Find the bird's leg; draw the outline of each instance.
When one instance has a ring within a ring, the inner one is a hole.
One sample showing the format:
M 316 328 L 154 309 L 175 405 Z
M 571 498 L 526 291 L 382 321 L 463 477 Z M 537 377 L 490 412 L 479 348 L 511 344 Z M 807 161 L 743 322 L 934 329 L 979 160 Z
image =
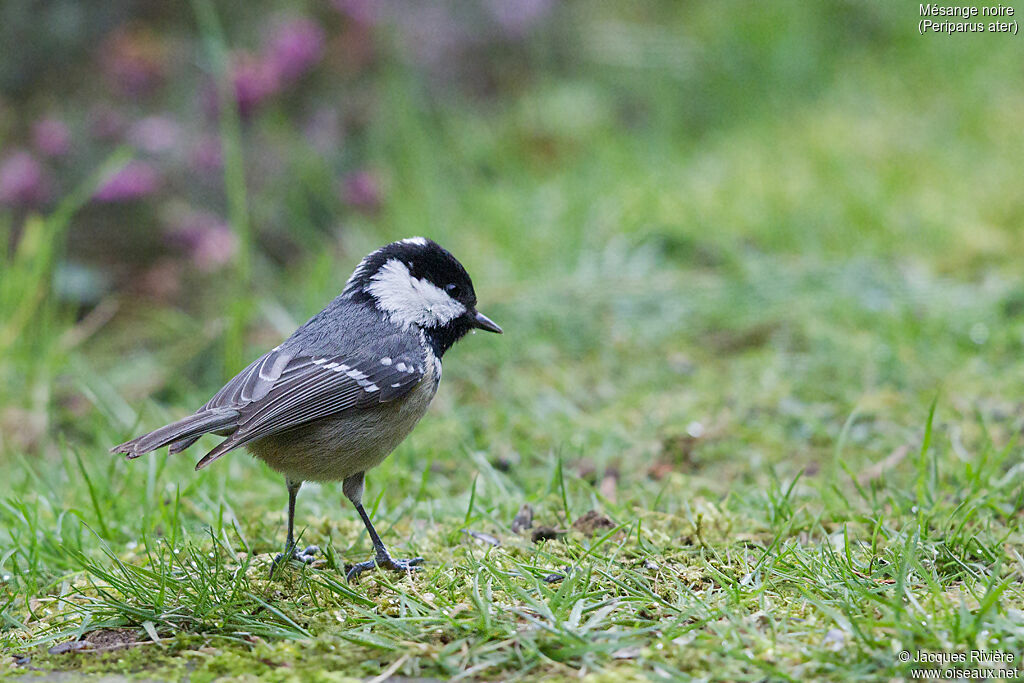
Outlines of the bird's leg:
M 344 480 L 343 490 L 355 507 L 363 522 L 369 535 L 375 551 L 375 559 L 353 565 L 347 572 L 347 581 L 352 580 L 365 571 L 380 567 L 394 571 L 412 571 L 418 568 L 424 561 L 422 557 L 413 558 L 408 560 L 392 558 L 375 529 L 361 502 L 364 485 L 364 474 L 360 473 Z
M 317 546 L 311 545 L 300 551 L 295 547 L 294 532 L 294 519 L 297 494 L 303 482 L 286 479 L 289 497 L 288 507 L 287 535 L 285 552 L 277 555 L 274 560 L 273 567 L 289 559 L 294 559 L 307 564 L 313 562 L 319 550 Z
M 356 504 L 355 506 L 365 525 L 374 547 L 375 553 L 375 560 L 355 564 L 349 571 L 346 577 L 350 580 L 362 572 L 371 569 L 375 566 L 395 571 L 407 571 L 414 570 L 425 561 L 422 557 L 418 557 L 406 560 L 392 558 L 373 526 L 365 510 L 361 504 Z

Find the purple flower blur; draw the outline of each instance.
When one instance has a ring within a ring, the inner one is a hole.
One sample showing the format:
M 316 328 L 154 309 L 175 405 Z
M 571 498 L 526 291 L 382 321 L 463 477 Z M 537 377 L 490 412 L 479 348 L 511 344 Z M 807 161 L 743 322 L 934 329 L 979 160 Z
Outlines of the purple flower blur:
M 221 142 L 215 135 L 207 135 L 202 137 L 193 144 L 190 155 L 190 164 L 197 171 L 204 173 L 218 172 L 223 166 Z
M 226 224 L 214 229 L 209 230 L 203 234 L 193 254 L 196 266 L 201 270 L 208 272 L 215 270 L 229 263 L 237 251 L 238 243 L 237 236 Z
M 138 199 L 148 196 L 159 190 L 162 181 L 159 172 L 151 164 L 141 161 L 131 161 L 111 177 L 94 193 L 93 198 L 101 202 L 120 202 Z
M 375 176 L 367 171 L 357 171 L 346 176 L 342 181 L 341 194 L 344 202 L 355 209 L 368 213 L 376 211 L 381 206 L 381 189 Z
M 336 10 L 356 23 L 366 26 L 372 26 L 376 24 L 378 20 L 378 8 L 375 4 L 376 0 L 332 0 L 332 4 Z
M 240 52 L 233 56 L 230 77 L 231 84 L 239 114 L 244 119 L 249 118 L 268 100 L 279 93 L 282 88 L 293 83 L 307 73 L 323 59 L 325 36 L 323 30 L 313 21 L 306 19 L 294 19 L 279 25 L 273 32 L 262 55 Z M 204 105 L 210 116 L 215 116 L 219 109 L 216 89 L 211 87 L 204 92 Z
M 280 85 L 277 73 L 274 67 L 266 61 L 250 54 L 240 53 L 235 56 L 232 67 L 231 76 L 231 81 L 239 113 L 242 118 L 248 118 L 268 99 L 279 91 Z
M 37 206 L 46 202 L 50 197 L 52 186 L 50 178 L 44 168 L 35 157 L 24 151 L 16 151 L 0 163 L 0 204 L 11 206 Z
M 515 37 L 521 37 L 540 20 L 549 13 L 555 4 L 554 0 L 516 0 L 512 2 L 505 0 L 487 0 L 486 5 L 502 30 L 508 35 Z
M 302 18 L 289 20 L 277 26 L 270 36 L 265 55 L 265 60 L 281 83 L 286 84 L 296 81 L 307 73 L 319 63 L 323 57 L 325 42 L 324 30 L 312 20 Z
M 152 154 L 157 154 L 171 150 L 177 145 L 181 135 L 180 127 L 177 122 L 166 116 L 153 115 L 142 119 L 134 124 L 129 131 L 128 137 L 130 141 L 141 149 Z
M 206 212 L 190 211 L 176 220 L 168 229 L 168 237 L 175 243 L 186 250 L 197 268 L 205 272 L 211 272 L 229 263 L 237 251 L 238 245 L 237 237 L 226 222 L 214 215 Z
M 49 157 L 58 157 L 66 155 L 70 151 L 71 143 L 71 134 L 66 124 L 58 118 L 49 117 L 39 121 L 33 126 L 32 133 L 34 145 L 41 153 Z

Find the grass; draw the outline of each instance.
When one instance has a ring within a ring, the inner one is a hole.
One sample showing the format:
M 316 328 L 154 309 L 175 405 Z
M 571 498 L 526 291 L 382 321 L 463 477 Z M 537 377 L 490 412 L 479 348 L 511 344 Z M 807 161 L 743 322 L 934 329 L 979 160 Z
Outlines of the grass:
M 283 543 L 285 492 L 281 478 L 239 452 L 197 475 L 193 457 L 153 455 L 131 463 L 107 455 L 108 445 L 191 411 L 222 382 L 221 320 L 232 315 L 230 292 L 213 295 L 188 314 L 124 302 L 112 322 L 60 355 L 21 353 L 0 366 L 37 390 L 5 395 L 0 467 L 6 489 L 0 507 L 0 646 L 18 658 L 0 662 L 5 675 L 39 669 L 134 672 L 152 677 L 318 679 L 406 676 L 535 680 L 540 678 L 786 680 L 910 677 L 898 653 L 994 651 L 1024 656 L 1020 386 L 1024 378 L 1019 194 L 1012 169 L 1021 149 L 1020 75 L 1000 70 L 1020 58 L 1012 43 L 986 38 L 901 39 L 901 12 L 870 7 L 860 15 L 866 42 L 808 43 L 822 70 L 806 73 L 773 42 L 736 46 L 735 31 L 760 37 L 779 17 L 761 7 L 729 25 L 696 9 L 659 17 L 715 66 L 713 73 L 650 71 L 601 61 L 535 80 L 502 106 L 434 102 L 399 66 L 380 76 L 383 104 L 368 146 L 392 188 L 379 217 L 346 219 L 343 233 L 290 272 L 253 259 L 254 308 L 243 340 L 251 356 L 272 345 L 335 294 L 362 253 L 389 239 L 423 233 L 452 248 L 475 277 L 482 309 L 506 328 L 504 337 L 473 335 L 450 352 L 435 406 L 406 442 L 368 478 L 368 508 L 395 554 L 425 556 L 425 569 L 410 577 L 377 572 L 349 585 L 343 565 L 370 557 L 369 541 L 337 485 L 306 486 L 298 498 L 302 540 L 325 548 L 321 567 L 293 567 L 271 582 L 268 563 Z M 744 109 L 745 83 L 716 58 L 727 54 L 791 94 Z M 618 17 L 665 64 L 673 59 L 651 17 Z M 510 524 L 524 502 L 556 538 L 537 542 Z M 827 33 L 828 14 L 788 7 L 800 31 Z M 36 332 L 47 339 L 79 329 L 61 318 Z M 710 84 L 707 108 L 729 112 L 719 122 L 693 98 Z M 592 510 L 610 521 L 591 530 L 579 523 Z M 906 85 L 907 74 L 943 74 L 942 80 Z

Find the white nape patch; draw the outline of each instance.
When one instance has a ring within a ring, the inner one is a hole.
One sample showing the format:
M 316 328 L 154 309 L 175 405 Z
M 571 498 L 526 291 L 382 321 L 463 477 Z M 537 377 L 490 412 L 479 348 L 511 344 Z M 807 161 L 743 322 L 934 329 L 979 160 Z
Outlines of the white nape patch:
M 389 259 L 372 277 L 365 289 L 375 300 L 378 307 L 387 314 L 393 322 L 405 328 L 414 325 L 429 328 L 443 325 L 465 313 L 467 309 L 441 289 L 426 280 L 413 277 L 405 263 L 397 259 Z
M 380 359 L 380 363 L 385 366 L 389 366 L 392 365 L 393 360 L 389 357 L 384 357 Z
M 354 291 L 354 287 L 355 281 L 366 275 L 368 270 L 370 259 L 377 254 L 388 245 L 372 252 L 361 260 L 346 283 L 342 291 L 342 295 L 351 295 Z M 423 237 L 417 236 L 400 240 L 399 243 L 416 245 L 424 247 L 428 245 L 428 241 Z
M 369 265 L 369 260 L 380 250 L 375 250 L 362 259 L 355 269 L 343 288 L 342 294 L 343 296 L 352 294 L 354 285 L 357 280 L 367 273 Z

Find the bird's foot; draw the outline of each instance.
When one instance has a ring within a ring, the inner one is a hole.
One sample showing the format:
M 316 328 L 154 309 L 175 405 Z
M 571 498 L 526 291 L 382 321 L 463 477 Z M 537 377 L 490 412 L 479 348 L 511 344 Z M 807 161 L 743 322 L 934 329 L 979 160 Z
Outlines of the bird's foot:
M 271 568 L 271 574 L 278 567 L 286 563 L 287 560 L 294 560 L 310 566 L 315 561 L 320 550 L 318 546 L 314 545 L 310 545 L 301 550 L 293 546 L 290 553 L 279 553 L 274 559 Z
M 395 559 L 386 554 L 380 555 L 374 560 L 357 563 L 353 565 L 348 569 L 346 577 L 349 583 L 363 572 L 374 569 L 378 567 L 398 572 L 411 572 L 419 569 L 419 565 L 423 564 L 425 558 L 419 557 L 408 559 Z

